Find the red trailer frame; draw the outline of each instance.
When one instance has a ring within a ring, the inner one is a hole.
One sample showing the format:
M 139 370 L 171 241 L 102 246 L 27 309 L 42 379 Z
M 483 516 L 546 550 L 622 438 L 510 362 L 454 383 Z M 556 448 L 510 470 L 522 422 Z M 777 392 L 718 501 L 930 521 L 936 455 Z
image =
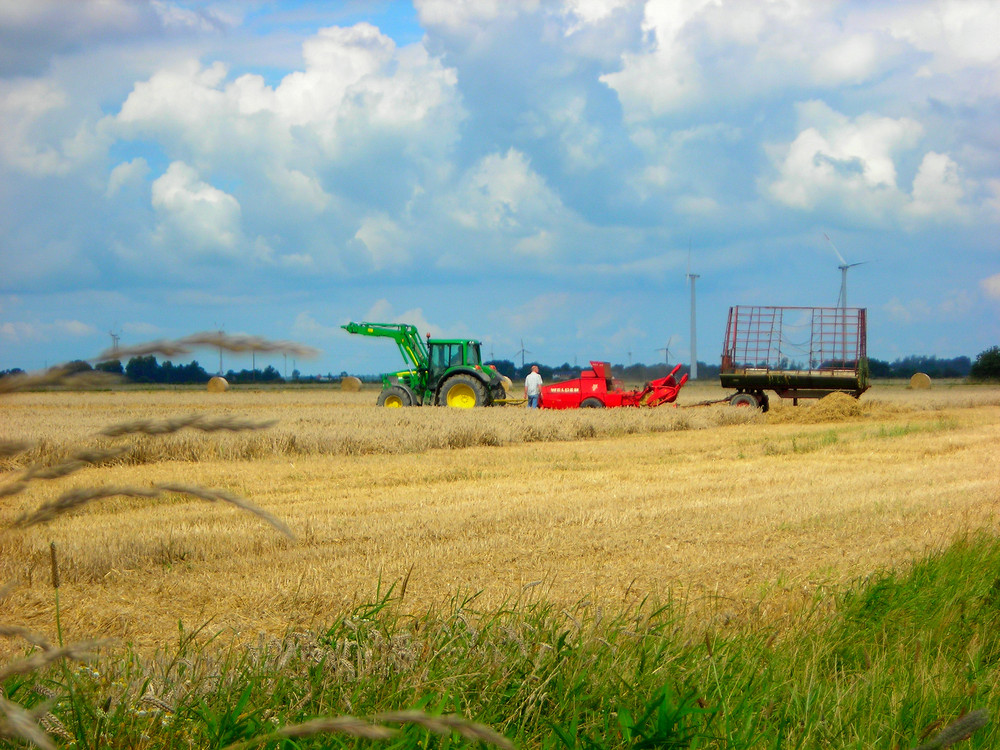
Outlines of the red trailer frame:
M 820 398 L 833 392 L 847 393 L 857 398 L 868 389 L 867 334 L 867 309 L 859 308 L 737 306 L 730 308 L 721 361 L 720 380 L 723 388 L 733 388 L 738 391 L 730 400 L 734 405 L 768 407 L 767 390 L 796 403 L 799 398 Z

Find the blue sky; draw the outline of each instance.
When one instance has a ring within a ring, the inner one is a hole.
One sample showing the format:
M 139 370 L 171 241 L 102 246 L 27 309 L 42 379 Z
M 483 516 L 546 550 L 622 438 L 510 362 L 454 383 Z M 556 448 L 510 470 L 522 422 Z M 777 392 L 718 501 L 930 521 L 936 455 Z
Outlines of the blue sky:
M 690 361 L 688 269 L 697 274 L 698 358 L 717 361 L 730 305 L 835 306 L 842 260 L 865 263 L 848 271 L 848 304 L 869 308 L 869 355 L 888 360 L 912 354 L 971 357 L 1000 341 L 1000 8 L 993 0 L 854 2 L 798 0 L 418 0 L 414 2 L 237 2 L 233 0 L 38 0 L 0 3 L 0 365 L 33 369 L 100 353 L 116 332 L 124 345 L 213 329 L 300 341 L 323 351 L 316 361 L 296 363 L 303 372 L 374 372 L 398 366 L 391 343 L 353 338 L 338 327 L 349 320 L 406 321 L 438 335 L 480 338 L 487 356 L 514 359 L 522 344 L 542 362 L 658 362 L 668 341 L 672 361 Z M 194 355 L 212 370 L 216 354 Z M 223 367 L 249 367 L 234 356 Z

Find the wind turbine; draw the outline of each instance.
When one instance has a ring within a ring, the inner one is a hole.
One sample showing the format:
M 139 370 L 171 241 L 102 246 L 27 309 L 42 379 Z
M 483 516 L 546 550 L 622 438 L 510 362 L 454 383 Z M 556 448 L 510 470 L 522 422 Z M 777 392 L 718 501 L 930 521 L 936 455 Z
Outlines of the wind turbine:
M 673 337 L 671 334 L 666 345 L 666 346 L 655 350 L 664 352 L 665 359 L 665 363 L 669 369 L 669 347 Z
M 866 263 L 867 261 L 848 263 L 847 262 L 826 233 L 822 233 L 841 262 L 838 267 L 841 272 L 841 284 L 837 307 L 841 309 L 846 309 L 847 305 L 847 272 L 850 268 L 861 265 Z
M 690 266 L 691 252 L 689 243 L 689 248 L 688 265 L 686 277 L 690 282 L 690 353 L 691 359 L 689 379 L 695 381 L 698 377 L 697 346 L 696 345 L 696 301 L 695 283 L 700 275 L 691 273 Z
M 524 346 L 523 337 L 520 341 L 521 347 L 519 351 L 515 353 L 515 357 L 520 354 L 522 361 L 522 369 L 524 368 L 525 362 L 524 355 L 531 352 L 525 349 Z

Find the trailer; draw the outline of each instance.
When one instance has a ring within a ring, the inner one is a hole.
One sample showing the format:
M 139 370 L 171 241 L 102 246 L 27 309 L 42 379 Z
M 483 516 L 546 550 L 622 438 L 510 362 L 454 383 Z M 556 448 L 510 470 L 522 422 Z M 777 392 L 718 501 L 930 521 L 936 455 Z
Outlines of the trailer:
M 834 392 L 842 392 L 857 398 L 869 388 L 866 349 L 866 308 L 736 306 L 730 308 L 721 361 L 720 380 L 723 388 L 737 390 L 728 400 L 731 405 L 768 409 L 768 390 L 797 404 L 799 398 L 820 398 Z
M 647 382 L 641 390 L 625 391 L 621 382 L 612 376 L 609 362 L 591 361 L 591 369 L 582 371 L 580 378 L 542 386 L 540 408 L 553 409 L 635 407 L 643 406 L 652 407 L 674 402 L 680 390 L 689 378 L 685 373 L 678 381 L 675 377 L 681 367 L 678 363 L 666 377 Z

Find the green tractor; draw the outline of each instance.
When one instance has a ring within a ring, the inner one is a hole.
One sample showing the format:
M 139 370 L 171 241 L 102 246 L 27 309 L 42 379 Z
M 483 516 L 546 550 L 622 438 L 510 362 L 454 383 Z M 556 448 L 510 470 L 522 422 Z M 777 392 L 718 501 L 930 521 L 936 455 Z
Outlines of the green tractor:
M 425 343 L 414 325 L 364 322 L 352 322 L 340 327 L 350 333 L 359 335 L 390 338 L 395 341 L 405 362 L 412 366 L 408 369 L 382 375 L 383 389 L 377 400 L 378 406 L 393 407 L 428 405 L 444 405 L 460 408 L 470 408 L 503 402 L 507 396 L 503 377 L 490 365 L 481 364 L 480 342 L 472 340 L 446 339 L 431 339 L 429 333 Z

